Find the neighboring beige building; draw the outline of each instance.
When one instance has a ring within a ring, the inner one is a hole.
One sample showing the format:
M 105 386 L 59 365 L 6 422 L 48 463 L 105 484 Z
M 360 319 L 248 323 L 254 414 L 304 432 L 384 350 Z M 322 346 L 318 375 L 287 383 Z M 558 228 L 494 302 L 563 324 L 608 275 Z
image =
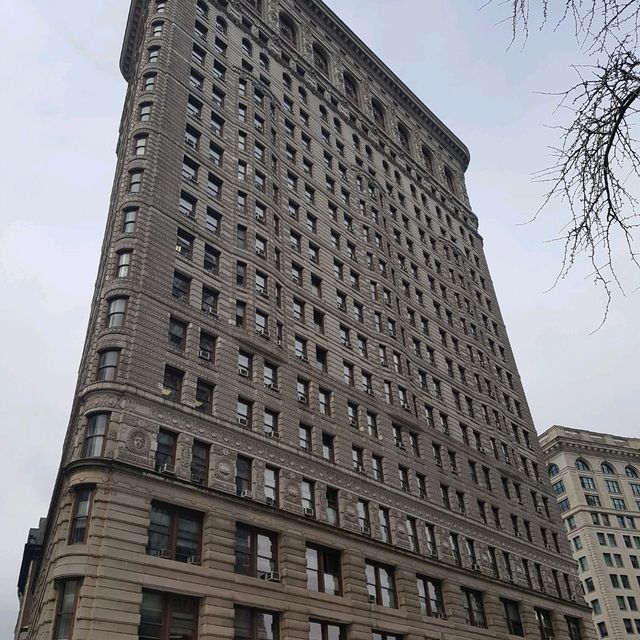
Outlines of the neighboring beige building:
M 627 438 L 558 426 L 554 426 L 540 436 L 540 442 L 548 463 L 548 471 L 553 490 L 557 497 L 574 558 L 578 563 L 586 600 L 593 608 L 593 617 L 599 637 L 617 639 L 640 635 L 640 439 Z
M 461 640 L 518 638 L 588 640 L 594 636 L 538 443 L 465 188 L 468 150 L 324 4 L 317 0 L 133 0 L 120 64 L 128 86 L 119 142 L 117 171 L 87 336 L 63 457 L 44 530 L 31 533 L 20 581 L 22 609 L 16 635 L 21 640 Z

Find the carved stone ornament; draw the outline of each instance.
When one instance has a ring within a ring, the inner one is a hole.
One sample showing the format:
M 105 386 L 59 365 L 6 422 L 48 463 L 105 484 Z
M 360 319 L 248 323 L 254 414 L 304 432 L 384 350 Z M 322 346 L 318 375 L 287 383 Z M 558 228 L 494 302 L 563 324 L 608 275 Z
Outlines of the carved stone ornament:
M 223 478 L 228 478 L 231 474 L 231 466 L 226 462 L 223 461 L 219 463 L 218 467 L 218 471 L 219 475 Z
M 148 433 L 144 430 L 139 428 L 135 428 L 129 431 L 126 443 L 127 450 L 137 455 L 144 456 L 149 454 L 150 448 L 150 439 Z
M 293 499 L 297 498 L 299 494 L 299 490 L 297 484 L 292 483 L 288 483 L 286 490 L 286 493 L 289 498 Z

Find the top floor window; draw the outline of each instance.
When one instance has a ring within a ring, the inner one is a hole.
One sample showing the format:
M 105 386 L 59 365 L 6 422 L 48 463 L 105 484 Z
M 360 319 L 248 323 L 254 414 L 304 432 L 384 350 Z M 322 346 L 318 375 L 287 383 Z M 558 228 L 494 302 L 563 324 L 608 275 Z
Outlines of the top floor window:
M 357 104 L 359 103 L 358 95 L 357 84 L 354 78 L 345 72 L 344 77 L 344 81 L 345 93 L 348 99 L 349 99 Z
M 383 129 L 387 128 L 385 127 L 385 117 L 384 110 L 381 104 L 376 100 L 372 100 L 372 107 L 373 117 L 376 125 Z
M 398 126 L 398 137 L 400 145 L 406 150 L 409 151 L 409 132 L 407 128 L 403 124 L 399 123 Z
M 281 13 L 280 18 L 280 34 L 288 43 L 294 47 L 297 47 L 297 36 L 295 27 L 292 20 L 287 16 Z
M 316 68 L 324 74 L 327 75 L 329 74 L 329 68 L 328 61 L 327 57 L 325 53 L 318 45 L 313 45 L 313 58 Z

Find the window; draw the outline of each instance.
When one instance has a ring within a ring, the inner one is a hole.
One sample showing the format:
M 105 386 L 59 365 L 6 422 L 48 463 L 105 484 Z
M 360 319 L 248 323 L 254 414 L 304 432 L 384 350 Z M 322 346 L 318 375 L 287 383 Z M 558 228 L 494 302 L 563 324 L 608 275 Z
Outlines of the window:
M 115 380 L 116 376 L 119 357 L 119 350 L 112 349 L 103 351 L 99 355 L 97 377 L 98 382 L 111 382 Z
M 127 302 L 127 298 L 120 297 L 122 298 L 113 298 L 108 302 L 107 323 L 107 328 L 121 328 L 124 324 Z
M 139 135 L 134 138 L 134 151 L 135 155 L 145 155 L 147 147 L 148 137 L 147 135 Z
M 260 530 L 238 523 L 236 527 L 235 540 L 235 573 L 262 578 L 277 570 L 277 534 L 271 532 Z
M 341 563 L 340 552 L 336 550 L 321 547 L 308 543 L 306 547 L 306 557 L 307 589 L 327 593 L 331 595 L 341 595 Z
M 280 14 L 280 33 L 284 40 L 294 47 L 297 47 L 297 37 L 295 28 L 293 23 L 291 19 L 287 16 L 283 14 Z
M 149 121 L 151 117 L 152 107 L 152 102 L 147 102 L 140 105 L 139 116 L 140 121 L 143 122 Z
M 162 395 L 167 399 L 179 402 L 181 398 L 182 383 L 184 375 L 184 372 L 167 365 L 165 369 L 162 388 Z
M 175 433 L 160 428 L 157 438 L 157 445 L 155 457 L 155 468 L 160 471 L 169 473 L 174 471 L 176 453 L 177 437 Z
M 302 479 L 300 488 L 301 504 L 304 514 L 307 515 L 315 515 L 315 508 L 314 485 L 313 481 L 306 479 Z
M 116 278 L 124 278 L 130 276 L 130 268 L 132 257 L 132 251 L 128 250 L 118 252 L 117 259 Z
M 256 610 L 243 607 L 236 607 L 234 619 L 234 640 L 277 640 L 278 636 L 278 614 L 270 612 Z M 191 640 L 190 636 L 187 640 Z
M 75 495 L 74 507 L 70 525 L 69 540 L 69 544 L 82 544 L 86 542 L 89 521 L 92 502 L 93 490 L 91 487 L 78 487 L 74 489 Z
M 67 579 L 56 583 L 58 599 L 53 640 L 69 640 L 72 638 L 79 593 L 81 583 L 81 579 Z
M 135 227 L 136 223 L 138 210 L 135 208 L 124 209 L 124 214 L 123 225 L 122 229 L 123 233 L 132 233 L 135 231 Z
M 345 93 L 348 99 L 352 101 L 357 104 L 359 103 L 358 95 L 357 84 L 354 78 L 349 73 L 344 73 L 344 83 Z
M 265 499 L 273 505 L 278 505 L 279 485 L 278 470 L 272 467 L 268 466 L 265 468 L 264 485 L 264 489 Z
M 524 637 L 524 631 L 520 615 L 519 606 L 518 602 L 504 599 L 502 601 L 509 634 Z
M 200 563 L 200 552 L 202 536 L 202 514 L 162 503 L 152 503 L 146 554 L 182 562 Z
M 194 406 L 196 410 L 210 415 L 212 411 L 214 386 L 213 385 L 203 380 L 198 378 L 196 386 L 196 400 Z
M 388 566 L 367 560 L 365 562 L 365 568 L 367 583 L 367 588 L 370 602 L 387 607 L 396 608 L 396 599 L 394 579 L 394 569 Z
M 484 611 L 483 596 L 481 592 L 476 590 L 465 588 L 461 589 L 463 596 L 467 624 L 478 627 L 486 628 L 487 626 L 485 613 Z
M 317 44 L 313 44 L 313 58 L 315 67 L 321 72 L 326 75 L 330 74 L 329 73 L 329 69 L 328 60 L 326 54 Z
M 441 584 L 440 580 L 433 579 L 428 577 L 417 576 L 417 584 L 418 596 L 422 615 L 426 615 L 432 617 L 445 618 L 445 612 Z
M 208 483 L 210 446 L 206 443 L 196 440 L 194 440 L 192 448 L 192 456 L 190 468 L 192 482 L 199 484 L 207 485 Z
M 199 600 L 188 597 L 149 591 L 143 591 L 140 612 L 140 622 L 138 630 L 138 640 L 169 640 L 174 638 L 182 640 L 196 640 L 198 635 L 197 628 Z
M 539 608 L 535 608 L 534 611 L 536 621 L 540 634 L 540 638 L 544 639 L 555 636 L 551 620 L 551 611 Z
M 580 458 L 578 458 L 577 460 L 576 458 L 575 466 L 578 471 L 590 471 L 590 468 L 588 464 L 584 459 Z
M 251 493 L 252 481 L 252 460 L 242 456 L 238 456 L 236 462 L 236 474 L 235 478 L 236 494 L 240 496 L 245 496 Z
M 324 621 L 320 621 L 310 620 L 309 633 L 309 640 L 344 640 L 345 637 L 344 626 Z
M 339 525 L 339 509 L 338 490 L 331 487 L 327 487 L 326 492 L 326 513 L 327 521 L 330 525 L 337 526 Z

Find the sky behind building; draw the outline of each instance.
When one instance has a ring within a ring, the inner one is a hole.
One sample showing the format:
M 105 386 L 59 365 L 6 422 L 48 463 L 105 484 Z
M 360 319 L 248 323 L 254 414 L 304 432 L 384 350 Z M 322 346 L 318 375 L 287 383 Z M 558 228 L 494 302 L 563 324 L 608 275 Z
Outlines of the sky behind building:
M 68 419 L 93 290 L 114 171 L 118 125 L 126 87 L 117 67 L 129 0 L 94 0 L 81 6 L 75 2 L 50 3 L 43 0 L 1 0 L 0 36 L 5 54 L 0 57 L 0 84 L 6 88 L 0 107 L 4 152 L 0 157 L 2 225 L 0 229 L 0 323 L 4 340 L 0 369 L 0 445 L 5 453 L 1 479 L 0 516 L 5 524 L 0 556 L 0 637 L 11 637 L 17 606 L 15 590 L 22 547 L 29 529 L 46 513 Z M 551 208 L 536 222 L 525 226 L 539 205 L 545 187 L 531 182 L 532 173 L 550 164 L 547 147 L 556 141 L 557 132 L 545 126 L 554 123 L 555 98 L 535 92 L 560 90 L 574 78 L 568 66 L 579 59 L 574 42 L 562 33 L 533 33 L 526 47 L 509 47 L 510 25 L 497 25 L 507 9 L 499 4 L 480 10 L 485 0 L 331 0 L 327 3 L 470 148 L 472 157 L 467 183 L 473 208 L 479 218 L 491 272 L 538 431 L 556 423 L 637 437 L 637 375 L 633 366 L 640 356 L 634 321 L 640 314 L 639 294 L 618 298 L 605 326 L 595 334 L 605 303 L 584 266 L 548 293 L 560 265 L 561 245 L 544 242 L 558 233 L 562 213 Z M 633 290 L 633 274 L 629 274 L 628 289 Z

